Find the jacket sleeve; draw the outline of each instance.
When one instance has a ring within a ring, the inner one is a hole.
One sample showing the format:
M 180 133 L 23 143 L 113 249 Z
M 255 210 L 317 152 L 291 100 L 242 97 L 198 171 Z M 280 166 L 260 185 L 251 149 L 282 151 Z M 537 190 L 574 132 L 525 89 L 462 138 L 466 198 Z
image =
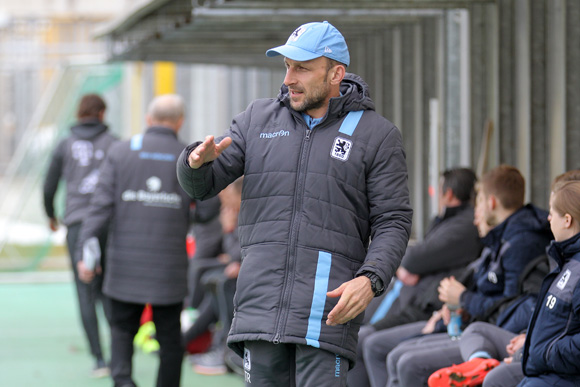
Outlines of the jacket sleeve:
M 411 273 L 422 276 L 453 269 L 458 267 L 465 266 L 475 259 L 480 252 L 480 246 L 477 231 L 471 220 L 469 223 L 463 217 L 459 220 L 459 216 L 455 216 L 444 221 L 428 234 L 423 241 L 413 246 L 409 246 L 401 263 L 402 266 Z
M 76 248 L 77 254 L 74 255 L 80 260 L 82 259 L 82 248 L 85 242 L 90 238 L 98 236 L 105 232 L 113 215 L 115 200 L 115 187 L 116 183 L 115 158 L 114 152 L 111 150 L 107 156 L 101 168 L 98 184 L 92 197 L 86 218 L 82 223 Z
M 242 132 L 247 125 L 246 119 L 251 116 L 252 104 L 248 109 L 235 117 L 229 129 L 223 136 L 215 140 L 218 144 L 224 137 L 232 137 L 232 144 L 214 161 L 207 163 L 196 169 L 192 169 L 188 163 L 188 158 L 191 153 L 202 142 L 196 142 L 186 147 L 177 160 L 177 174 L 179 183 L 186 193 L 195 199 L 204 200 L 216 195 L 228 185 L 243 174 L 244 170 L 245 156 L 245 139 Z
M 516 237 L 509 241 L 509 246 L 503 253 L 501 257 L 501 262 L 504 272 L 504 285 L 502 294 L 493 295 L 485 295 L 475 291 L 466 291 L 462 293 L 460 301 L 461 306 L 472 316 L 483 316 L 485 313 L 497 300 L 514 296 L 518 294 L 519 277 L 526 264 L 537 256 L 541 249 L 538 245 L 542 239 L 528 233 L 521 233 Z
M 544 356 L 547 360 L 547 365 L 548 371 L 560 374 L 568 374 L 580 375 L 580 333 L 574 333 L 576 334 L 566 335 L 556 341 L 552 347 L 548 349 L 548 353 Z M 573 309 L 571 318 L 576 321 L 580 321 L 580 286 L 577 285 L 573 295 Z
M 58 144 L 53 153 L 51 161 L 44 182 L 43 190 L 44 206 L 46 214 L 50 219 L 55 218 L 54 207 L 54 199 L 62 173 L 64 163 L 65 143 L 65 139 Z
M 217 196 L 205 201 L 195 201 L 195 208 L 193 212 L 192 220 L 194 223 L 203 224 L 207 223 L 218 217 L 220 215 L 221 201 Z
M 364 263 L 357 273 L 357 275 L 365 271 L 372 272 L 380 276 L 384 284 L 388 284 L 400 263 L 406 249 L 411 229 L 412 215 L 407 184 L 408 176 L 405 155 L 402 145 L 402 137 L 399 129 L 393 126 L 384 140 L 380 145 L 367 176 L 367 195 L 370 209 L 371 241 Z

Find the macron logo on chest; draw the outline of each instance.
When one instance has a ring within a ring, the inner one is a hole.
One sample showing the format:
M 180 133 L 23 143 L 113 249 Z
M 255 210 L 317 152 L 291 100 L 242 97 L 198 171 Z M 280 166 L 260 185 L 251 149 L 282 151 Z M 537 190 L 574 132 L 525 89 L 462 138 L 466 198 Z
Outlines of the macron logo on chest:
M 290 136 L 290 132 L 289 131 L 282 130 L 275 132 L 271 133 L 265 132 L 260 133 L 259 138 L 262 139 L 271 139 L 279 137 L 286 137 Z

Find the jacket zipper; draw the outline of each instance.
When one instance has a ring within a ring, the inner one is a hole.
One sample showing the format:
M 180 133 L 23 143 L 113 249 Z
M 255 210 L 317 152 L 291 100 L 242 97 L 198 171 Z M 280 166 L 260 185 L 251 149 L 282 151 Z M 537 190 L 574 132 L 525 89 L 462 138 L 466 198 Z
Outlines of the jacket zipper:
M 300 223 L 302 204 L 306 174 L 306 167 L 310 146 L 310 141 L 312 129 L 307 128 L 305 137 L 302 143 L 300 154 L 300 161 L 298 167 L 296 187 L 296 197 L 294 204 L 289 244 L 289 248 L 286 268 L 287 276 L 283 286 L 282 299 L 280 306 L 280 313 L 278 313 L 278 319 L 276 323 L 276 332 L 273 341 L 274 344 L 279 344 L 284 328 L 282 323 L 286 321 L 288 312 L 288 305 L 291 294 L 291 290 L 294 279 L 298 230 Z

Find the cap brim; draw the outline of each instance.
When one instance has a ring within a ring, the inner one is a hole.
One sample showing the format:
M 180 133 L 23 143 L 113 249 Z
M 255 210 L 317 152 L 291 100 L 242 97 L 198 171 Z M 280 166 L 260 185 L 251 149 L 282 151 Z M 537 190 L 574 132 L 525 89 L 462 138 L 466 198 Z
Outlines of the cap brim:
M 282 45 L 268 50 L 266 52 L 266 56 L 271 57 L 281 55 L 295 61 L 306 61 L 310 60 L 315 59 L 322 56 L 322 55 L 308 51 L 298 47 L 286 45 Z

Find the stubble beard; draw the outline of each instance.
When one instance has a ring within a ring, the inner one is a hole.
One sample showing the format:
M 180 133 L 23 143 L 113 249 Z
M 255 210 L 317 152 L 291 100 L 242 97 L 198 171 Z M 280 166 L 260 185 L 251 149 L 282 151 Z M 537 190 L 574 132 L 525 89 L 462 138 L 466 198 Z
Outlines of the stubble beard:
M 323 107 L 326 102 L 328 96 L 330 92 L 330 86 L 327 82 L 327 79 L 328 71 L 323 82 L 311 90 L 310 95 L 307 95 L 306 91 L 302 90 L 304 99 L 301 103 L 293 101 L 290 97 L 290 104 L 292 108 L 298 112 L 304 112 L 316 109 Z

